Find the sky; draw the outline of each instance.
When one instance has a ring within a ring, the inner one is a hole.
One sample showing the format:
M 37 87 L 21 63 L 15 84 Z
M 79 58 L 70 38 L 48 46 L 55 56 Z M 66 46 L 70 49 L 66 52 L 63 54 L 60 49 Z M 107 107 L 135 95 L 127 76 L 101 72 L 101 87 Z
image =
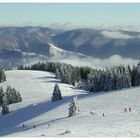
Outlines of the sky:
M 88 26 L 109 25 L 139 25 L 140 23 L 140 4 L 114 4 L 116 3 L 110 4 L 106 3 L 106 4 L 101 3 L 97 4 L 93 3 L 92 4 L 88 4 L 82 3 L 84 4 L 68 3 L 64 4 L 60 3 L 51 4 L 51 3 L 42 4 L 36 3 L 29 4 L 29 3 L 24 4 L 22 3 L 17 4 L 13 3 L 6 3 L 4 4 L 0 3 L 0 25 L 14 25 L 18 26 L 25 25 L 35 25 L 46 26 L 52 24 L 58 23 L 62 24 L 66 23 L 70 23 L 74 25 Z

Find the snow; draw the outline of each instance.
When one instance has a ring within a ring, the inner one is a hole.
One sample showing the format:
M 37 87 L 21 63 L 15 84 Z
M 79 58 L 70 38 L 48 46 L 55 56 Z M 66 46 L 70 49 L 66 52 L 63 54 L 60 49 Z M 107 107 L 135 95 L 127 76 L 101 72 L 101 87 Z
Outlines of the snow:
M 76 53 L 74 52 L 68 51 L 61 49 L 55 45 L 54 45 L 50 43 L 49 42 L 50 48 L 50 55 L 55 58 L 57 58 L 57 59 L 62 57 L 62 55 L 65 56 L 69 57 L 67 56 L 74 56 L 72 57 L 77 56 L 78 58 L 78 56 L 82 57 L 86 57 L 86 56 L 80 53 Z
M 48 44 L 50 45 L 50 55 L 53 56 L 59 54 L 61 54 L 64 50 L 61 49 L 57 47 L 52 44 Z
M 115 91 L 104 93 L 88 93 L 87 91 L 75 89 L 73 86 L 61 83 L 60 80 L 55 79 L 55 75 L 49 72 L 18 70 L 6 71 L 7 78 L 6 82 L 0 84 L 4 87 L 10 85 L 20 91 L 21 95 L 23 99 L 23 102 L 15 104 L 9 105 L 11 113 L 5 116 L 0 115 L 0 136 L 38 136 L 48 136 L 66 137 L 79 136 L 92 136 L 96 137 L 101 136 L 107 137 L 113 136 L 117 137 L 122 136 L 140 136 L 140 87 Z M 79 115 L 72 117 L 68 117 L 68 110 L 70 102 L 74 96 L 77 95 L 80 111 Z M 55 102 L 51 102 L 52 93 L 55 83 L 58 83 L 60 89 L 63 97 L 63 99 Z M 128 110 L 130 106 L 132 110 L 130 113 Z M 123 112 L 126 107 L 127 109 L 127 112 Z M 21 127 L 25 123 L 25 128 Z M 36 127 L 32 128 L 34 124 Z M 1 112 L 1 106 L 0 109 Z M 103 114 L 104 112 L 104 118 Z

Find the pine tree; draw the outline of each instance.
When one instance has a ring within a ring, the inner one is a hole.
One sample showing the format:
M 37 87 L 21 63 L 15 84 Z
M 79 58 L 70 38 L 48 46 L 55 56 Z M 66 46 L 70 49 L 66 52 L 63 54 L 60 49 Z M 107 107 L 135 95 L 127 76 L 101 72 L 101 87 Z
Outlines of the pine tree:
M 17 102 L 22 102 L 22 98 L 19 92 L 16 93 L 17 97 Z
M 90 74 L 88 74 L 87 79 L 88 90 L 91 92 L 93 91 L 93 84 L 92 75 Z
M 13 97 L 12 96 L 12 90 L 11 86 L 7 86 L 6 92 L 7 100 L 7 104 L 12 104 Z
M 2 109 L 2 114 L 4 115 L 9 114 L 9 108 L 7 104 L 9 104 L 7 102 L 7 98 L 5 94 L 3 98 Z
M 53 103 L 55 101 L 61 100 L 62 99 L 61 92 L 59 88 L 58 84 L 55 84 L 52 98 Z
M 0 105 L 2 105 L 2 104 L 3 100 L 2 102 L 4 94 L 3 89 L 1 86 L 0 91 Z
M 6 81 L 6 76 L 3 69 L 0 69 L 0 83 Z
M 113 73 L 112 75 L 111 71 L 107 71 L 106 74 L 104 86 L 104 91 L 109 91 L 113 90 L 114 85 L 113 84 Z
M 79 111 L 79 107 L 77 101 L 77 97 L 78 96 L 74 97 L 70 104 L 69 111 L 69 117 L 70 117 L 78 115 L 80 110 Z
M 11 88 L 11 86 L 7 86 L 6 93 L 7 99 L 7 103 L 10 104 L 21 102 L 22 100 L 20 93 L 18 91 L 17 92 L 15 88 Z
M 58 68 L 56 68 L 56 72 L 55 76 L 58 80 L 59 78 L 60 80 L 61 76 L 60 72 Z
M 140 84 L 140 63 L 135 67 L 135 71 L 134 69 L 135 73 L 135 74 L 134 81 L 135 81 L 134 86 L 139 86 Z

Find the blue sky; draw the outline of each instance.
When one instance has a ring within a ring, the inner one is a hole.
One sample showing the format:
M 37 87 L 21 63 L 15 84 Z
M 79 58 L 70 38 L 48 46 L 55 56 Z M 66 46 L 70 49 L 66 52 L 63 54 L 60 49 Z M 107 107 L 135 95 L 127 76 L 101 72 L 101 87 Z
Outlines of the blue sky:
M 140 24 L 140 4 L 100 4 L 84 4 L 61 4 L 63 3 L 55 4 L 25 4 L 13 4 L 15 3 L 9 4 L 2 4 L 1 2 L 0 7 L 0 25 L 30 25 L 47 25 L 55 23 L 63 23 L 70 22 L 73 24 L 80 25 L 84 25 L 88 26 L 105 24 L 106 25 L 125 25 L 127 24 L 136 25 Z

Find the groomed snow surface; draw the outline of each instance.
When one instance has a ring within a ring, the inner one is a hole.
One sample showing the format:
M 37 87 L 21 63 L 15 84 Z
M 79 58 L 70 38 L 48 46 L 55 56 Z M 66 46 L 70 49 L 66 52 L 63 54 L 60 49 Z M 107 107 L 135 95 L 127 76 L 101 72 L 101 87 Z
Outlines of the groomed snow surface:
M 73 86 L 61 83 L 59 80 L 55 79 L 55 75 L 53 73 L 36 71 L 26 71 L 14 70 L 6 72 L 7 78 L 7 82 L 0 84 L 4 87 L 10 85 L 20 91 L 23 101 L 20 103 L 9 105 L 10 110 L 10 114 L 4 116 L 0 113 L 0 136 L 23 136 L 21 137 L 30 136 L 45 136 L 49 137 L 51 136 L 55 137 L 84 136 L 97 136 L 112 137 L 127 136 L 136 137 L 140 136 L 140 89 L 139 87 L 128 89 L 123 89 L 123 90 L 104 93 L 89 93 L 85 91 L 76 89 L 75 90 Z M 77 95 L 80 109 L 80 115 L 73 117 L 68 118 L 68 112 L 69 104 L 73 96 Z M 63 100 L 55 102 L 51 102 L 52 93 L 55 83 L 58 83 L 63 97 Z M 129 106 L 131 108 L 131 112 L 128 111 Z M 124 111 L 126 107 L 128 112 L 124 112 Z M 23 129 L 23 123 L 26 126 Z M 37 127 L 33 128 L 34 124 Z M 102 116 L 104 112 L 104 117 Z M 1 106 L 0 111 L 1 113 Z

